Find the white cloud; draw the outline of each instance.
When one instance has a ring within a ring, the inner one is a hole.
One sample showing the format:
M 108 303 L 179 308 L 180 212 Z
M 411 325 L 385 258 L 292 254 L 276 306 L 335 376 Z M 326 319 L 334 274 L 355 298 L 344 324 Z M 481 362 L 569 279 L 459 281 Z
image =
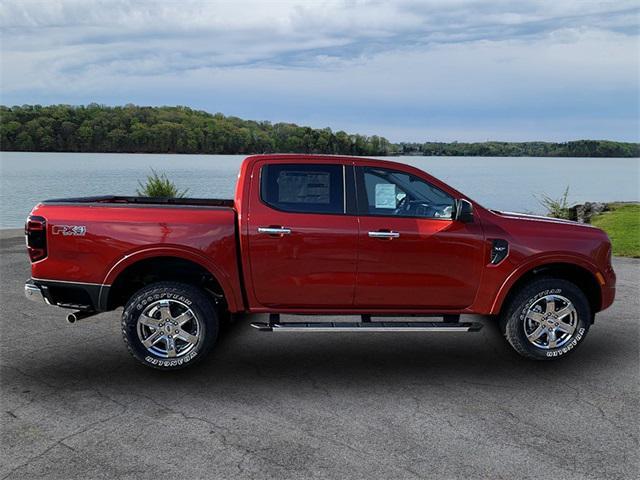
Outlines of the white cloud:
M 549 125 L 561 125 L 572 117 L 577 128 L 571 138 L 601 127 L 603 136 L 637 138 L 638 67 L 638 9 L 634 1 L 457 1 L 231 1 L 227 2 L 181 1 L 4 1 L 0 6 L 0 24 L 2 28 L 1 89 L 3 103 L 39 102 L 188 104 L 195 107 L 276 120 L 305 121 L 342 128 L 379 128 L 378 132 L 413 131 L 418 139 L 421 131 L 456 129 L 469 137 L 493 130 L 497 139 L 506 125 L 522 125 L 523 136 L 533 118 L 550 117 Z M 618 125 L 631 116 L 626 130 L 620 133 Z M 550 128 L 544 138 L 556 135 Z

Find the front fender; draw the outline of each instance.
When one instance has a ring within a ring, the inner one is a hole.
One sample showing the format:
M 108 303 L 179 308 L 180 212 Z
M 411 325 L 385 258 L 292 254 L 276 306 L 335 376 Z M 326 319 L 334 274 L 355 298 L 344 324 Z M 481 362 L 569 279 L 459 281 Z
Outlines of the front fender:
M 551 264 L 567 264 L 577 266 L 587 271 L 601 284 L 598 278 L 598 274 L 602 277 L 603 272 L 600 271 L 595 263 L 588 256 L 577 254 L 555 253 L 544 253 L 530 258 L 515 269 L 505 278 L 494 297 L 494 300 L 490 309 L 490 314 L 498 314 L 510 290 L 523 276 L 536 269 Z

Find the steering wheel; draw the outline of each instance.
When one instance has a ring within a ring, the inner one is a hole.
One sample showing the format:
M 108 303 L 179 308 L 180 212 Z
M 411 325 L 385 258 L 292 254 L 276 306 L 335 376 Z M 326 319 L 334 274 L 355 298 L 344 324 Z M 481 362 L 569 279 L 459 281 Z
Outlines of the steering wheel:
M 405 195 L 398 203 L 395 210 L 395 213 L 401 213 L 404 211 L 408 210 L 409 203 L 408 199 L 408 195 Z

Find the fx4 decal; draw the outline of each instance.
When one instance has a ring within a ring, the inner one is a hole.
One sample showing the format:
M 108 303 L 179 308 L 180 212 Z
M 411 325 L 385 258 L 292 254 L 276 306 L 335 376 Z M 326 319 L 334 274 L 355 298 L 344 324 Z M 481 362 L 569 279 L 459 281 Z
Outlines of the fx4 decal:
M 74 225 L 52 225 L 52 235 L 75 236 L 84 236 L 86 233 L 86 226 Z

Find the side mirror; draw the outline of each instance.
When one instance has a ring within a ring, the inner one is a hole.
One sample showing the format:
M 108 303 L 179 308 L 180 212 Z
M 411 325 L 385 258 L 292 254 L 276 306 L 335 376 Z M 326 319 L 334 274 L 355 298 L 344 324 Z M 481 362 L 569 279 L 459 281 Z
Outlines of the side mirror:
M 456 202 L 455 220 L 459 221 L 463 223 L 473 223 L 473 205 L 468 200 L 462 199 L 458 199 Z

